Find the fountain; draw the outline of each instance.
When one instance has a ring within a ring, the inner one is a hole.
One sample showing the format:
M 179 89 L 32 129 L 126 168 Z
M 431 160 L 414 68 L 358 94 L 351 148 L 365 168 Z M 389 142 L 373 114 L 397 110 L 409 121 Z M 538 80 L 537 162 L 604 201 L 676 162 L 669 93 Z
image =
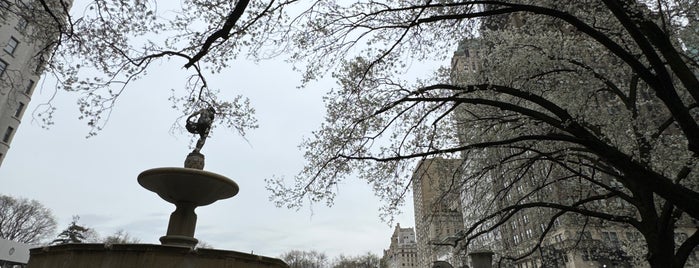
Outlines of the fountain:
M 237 194 L 239 189 L 237 184 L 226 177 L 213 173 L 195 169 L 170 167 L 166 168 L 157 168 L 144 171 L 138 177 L 138 181 L 143 187 L 156 193 L 164 200 L 177 206 L 175 211 L 171 214 L 167 231 L 167 235 L 160 238 L 162 245 L 179 245 L 193 247 L 199 242 L 193 237 L 195 229 L 197 217 L 194 211 L 196 207 L 208 205 L 218 200 L 232 197 Z
M 200 151 L 208 135 L 215 112 L 212 107 L 196 112 L 187 119 L 186 127 L 188 131 L 200 135 L 195 148 L 185 159 L 184 168 L 168 167 L 149 169 L 138 175 L 138 183 L 143 187 L 159 195 L 162 199 L 175 205 L 176 209 L 170 216 L 166 235 L 160 238 L 161 245 L 145 244 L 65 244 L 31 249 L 28 268 L 92 268 L 97 267 L 106 268 L 129 267 L 174 267 L 178 268 L 203 267 L 272 268 L 289 268 L 287 264 L 278 259 L 232 251 L 195 248 L 198 241 L 194 236 L 197 220 L 197 216 L 194 211 L 197 207 L 209 205 L 216 201 L 233 197 L 238 193 L 239 187 L 235 182 L 224 176 L 203 170 L 205 157 Z M 197 121 L 192 120 L 198 115 Z

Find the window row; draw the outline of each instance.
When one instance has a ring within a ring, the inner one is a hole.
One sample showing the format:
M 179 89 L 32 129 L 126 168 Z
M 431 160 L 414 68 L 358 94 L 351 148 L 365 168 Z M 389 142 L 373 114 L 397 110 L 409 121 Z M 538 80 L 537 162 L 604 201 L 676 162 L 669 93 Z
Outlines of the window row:
M 2 142 L 7 143 L 9 143 L 10 139 L 12 135 L 15 130 L 15 128 L 11 126 L 8 126 L 4 133 L 2 138 Z M 26 104 L 22 102 L 19 102 L 19 104 L 15 111 L 14 115 L 13 116 L 17 118 L 20 118 L 25 108 Z
M 13 36 L 11 36 L 5 45 L 4 50 L 7 53 L 11 56 L 14 56 L 20 44 L 19 40 Z M 34 71 L 36 74 L 40 74 L 42 72 L 45 61 L 44 61 L 43 57 L 39 57 Z M 0 60 L 2 66 L 0 66 L 0 76 L 2 75 L 7 67 L 7 62 Z M 22 27 L 22 28 L 26 27 L 26 20 L 22 19 L 17 27 Z
M 3 19 L 7 19 L 8 17 L 7 15 L 9 11 L 10 7 L 10 1 L 6 0 L 0 0 L 0 15 Z M 17 30 L 22 31 L 26 30 L 26 29 L 28 22 L 24 17 L 19 17 L 19 21 L 15 27 Z M 23 4 L 22 6 L 18 6 L 18 8 L 27 10 L 29 9 L 33 9 L 29 4 L 33 1 L 20 1 L 19 3 Z
M 24 93 L 28 95 L 31 94 L 35 83 L 35 81 L 30 79 L 24 89 Z M 4 61 L 0 59 L 0 78 L 1 78 L 3 74 L 4 74 L 8 67 L 8 64 Z
M 8 65 L 9 64 L 5 61 L 1 59 L 0 60 L 0 77 L 2 76 L 7 69 Z M 43 69 L 43 63 L 44 63 L 43 59 L 40 59 L 34 71 L 37 75 L 41 74 L 41 73 Z

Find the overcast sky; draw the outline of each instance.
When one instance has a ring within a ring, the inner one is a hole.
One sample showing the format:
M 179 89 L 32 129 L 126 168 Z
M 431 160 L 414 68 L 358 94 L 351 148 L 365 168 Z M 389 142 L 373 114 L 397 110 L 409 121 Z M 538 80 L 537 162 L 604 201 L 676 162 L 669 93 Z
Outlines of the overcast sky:
M 289 250 L 318 250 L 334 257 L 340 254 L 355 255 L 369 251 L 381 256 L 381 250 L 388 248 L 393 227 L 380 221 L 378 209 L 381 205 L 366 183 L 357 179 L 348 180 L 341 184 L 335 206 L 331 208 L 319 204 L 296 211 L 276 207 L 269 201 L 264 179 L 273 176 L 293 177 L 303 166 L 302 152 L 297 147 L 303 137 L 309 137 L 323 120 L 324 110 L 321 98 L 324 92 L 335 86 L 334 80 L 326 80 L 313 84 L 307 89 L 296 89 L 301 77 L 282 61 L 267 61 L 256 64 L 238 59 L 221 74 L 209 77 L 210 87 L 221 89 L 224 97 L 242 94 L 249 97 L 257 112 L 260 128 L 249 132 L 246 141 L 233 131 L 220 128 L 208 139 L 202 151 L 206 156 L 206 170 L 229 177 L 240 185 L 238 196 L 196 209 L 198 220 L 195 237 L 216 248 L 246 252 L 275 257 Z M 138 184 L 136 178 L 139 173 L 150 168 L 180 166 L 189 150 L 190 134 L 168 132 L 179 113 L 169 108 L 170 89 L 181 90 L 189 73 L 181 68 L 183 61 L 170 61 L 151 69 L 146 77 L 131 84 L 120 98 L 105 129 L 95 137 L 85 139 L 89 130 L 84 121 L 78 120 L 76 95 L 60 91 L 53 103 L 58 109 L 54 126 L 47 131 L 31 118 L 36 107 L 50 98 L 54 90 L 53 82 L 47 81 L 39 85 L 0 169 L 1 193 L 38 200 L 53 211 L 59 223 L 58 230 L 65 228 L 73 215 L 80 215 L 82 224 L 97 230 L 103 237 L 121 229 L 147 243 L 159 244 L 158 238 L 165 234 L 169 215 L 175 208 Z M 412 200 L 408 201 L 397 221 L 403 227 L 414 226 Z

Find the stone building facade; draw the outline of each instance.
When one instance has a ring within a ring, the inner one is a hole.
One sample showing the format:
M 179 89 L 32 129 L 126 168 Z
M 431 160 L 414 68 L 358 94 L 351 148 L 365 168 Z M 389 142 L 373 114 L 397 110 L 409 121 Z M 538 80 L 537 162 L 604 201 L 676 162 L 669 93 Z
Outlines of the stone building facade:
M 0 166 L 9 150 L 10 145 L 33 94 L 47 59 L 46 53 L 42 52 L 57 35 L 46 30 L 47 22 L 42 22 L 41 9 L 31 5 L 36 4 L 30 1 L 0 1 L 0 56 Z M 62 0 L 70 7 L 72 0 Z M 49 0 L 49 4 L 58 2 Z
M 554 210 L 534 208 L 520 211 L 486 235 L 461 250 L 468 251 L 488 250 L 494 252 L 497 260 L 498 255 L 524 255 L 541 241 L 541 249 L 535 251 L 523 258 L 511 261 L 505 266 L 518 268 L 543 267 L 644 267 L 644 243 L 642 235 L 630 226 L 622 224 L 583 217 L 569 212 L 558 216 Z M 551 202 L 566 200 L 575 200 L 572 194 L 576 186 L 563 183 L 552 184 L 544 191 L 539 191 L 535 188 L 545 181 L 543 177 L 531 176 L 512 179 L 513 175 L 496 168 L 482 178 L 478 191 L 462 191 L 462 212 L 464 216 L 464 225 L 467 229 L 474 220 L 479 218 L 482 208 L 479 204 L 487 200 L 499 200 L 489 212 L 515 203 L 519 200 L 543 200 Z M 475 83 L 483 59 L 484 45 L 479 39 L 468 39 L 460 43 L 452 59 L 452 82 L 456 84 Z M 593 210 L 619 212 L 633 217 L 636 211 L 617 198 L 609 198 L 595 203 Z M 696 231 L 697 223 L 687 219 L 682 219 L 676 224 L 675 237 L 681 241 Z M 500 28 L 521 25 L 522 17 L 510 17 L 491 22 L 491 27 Z M 621 183 L 611 178 L 600 178 L 604 185 L 614 188 L 621 187 Z M 696 250 L 689 258 L 688 266 L 694 266 L 699 258 Z M 468 135 L 467 129 L 459 129 L 459 135 Z M 464 174 L 468 175 L 468 163 L 464 163 Z M 541 169 L 540 174 L 557 171 Z M 474 192 L 481 194 L 473 197 Z M 469 159 L 478 159 L 477 155 Z M 588 185 L 592 190 L 594 185 Z M 457 108 L 457 121 L 459 116 Z
M 417 251 L 419 262 L 419 267 L 430 267 L 435 261 L 446 261 L 450 262 L 454 259 L 460 257 L 453 254 L 453 248 L 450 241 L 463 229 L 463 217 L 461 211 L 461 200 L 455 182 L 460 179 L 460 168 L 463 161 L 459 159 L 452 159 L 434 158 L 420 161 L 412 176 L 414 208 L 417 244 Z
M 465 252 L 460 254 L 466 255 L 471 251 L 492 251 L 495 255 L 495 259 L 505 255 L 513 256 L 524 255 L 542 240 L 542 249 L 531 254 L 527 257 L 511 261 L 506 265 L 519 268 L 542 267 L 600 267 L 604 265 L 608 267 L 629 267 L 633 260 L 633 253 L 627 252 L 634 243 L 640 238 L 640 234 L 618 224 L 596 221 L 587 221 L 580 217 L 569 213 L 554 217 L 555 211 L 545 209 L 533 208 L 520 211 L 515 214 L 503 224 L 474 241 L 466 248 L 454 248 Z M 543 192 L 535 188 L 546 182 L 546 178 L 533 176 L 513 178 L 507 171 L 494 168 L 487 174 L 480 177 L 479 184 L 470 185 L 464 184 L 465 189 L 461 190 L 462 208 L 464 228 L 468 228 L 475 221 L 481 218 L 485 212 L 489 213 L 523 200 L 533 200 L 539 198 L 543 201 L 565 200 L 572 197 L 570 189 L 575 186 L 564 183 L 551 184 Z M 470 83 L 478 74 L 482 55 L 485 49 L 478 39 L 462 41 L 452 59 L 452 79 L 454 83 Z M 600 209 L 610 209 L 621 210 L 630 208 L 615 207 L 620 203 L 612 201 L 600 202 Z M 546 174 L 557 170 L 545 170 L 541 170 L 531 174 Z M 480 203 L 495 201 L 489 208 L 484 208 Z M 459 135 L 469 135 L 468 129 L 459 129 Z M 464 163 L 464 174 L 468 175 L 468 163 Z M 458 122 L 461 110 L 457 109 L 456 119 Z M 471 156 L 471 160 L 477 160 L 480 156 Z
M 386 265 L 387 268 L 419 268 L 418 263 L 417 246 L 414 229 L 412 228 L 402 228 L 398 222 L 391 237 L 391 242 L 389 248 L 383 251 L 383 261 Z

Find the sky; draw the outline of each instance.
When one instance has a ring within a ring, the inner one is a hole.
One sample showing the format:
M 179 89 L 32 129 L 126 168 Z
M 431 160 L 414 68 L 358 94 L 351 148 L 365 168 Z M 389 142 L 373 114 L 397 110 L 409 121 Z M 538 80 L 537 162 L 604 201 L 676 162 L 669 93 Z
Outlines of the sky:
M 221 89 L 223 100 L 241 93 L 251 100 L 260 127 L 249 132 L 244 139 L 233 130 L 217 128 L 201 150 L 206 156 L 206 170 L 231 178 L 241 187 L 238 196 L 196 209 L 198 219 L 195 237 L 217 249 L 232 250 L 274 257 L 291 250 L 317 250 L 331 256 L 364 254 L 368 251 L 381 256 L 382 250 L 388 248 L 394 225 L 399 222 L 402 227 L 414 227 L 412 200 L 408 199 L 392 226 L 379 219 L 380 202 L 366 183 L 357 179 L 345 180 L 338 188 L 338 196 L 333 207 L 317 204 L 296 210 L 274 207 L 265 188 L 264 179 L 274 176 L 292 177 L 300 171 L 304 162 L 298 146 L 323 121 L 324 109 L 321 97 L 336 83 L 328 78 L 311 84 L 306 89 L 298 89 L 300 74 L 292 70 L 292 66 L 280 59 L 256 63 L 238 59 L 221 73 L 207 77 L 210 87 Z M 147 244 L 159 244 L 158 238 L 165 234 L 169 217 L 175 207 L 137 184 L 136 177 L 144 170 L 161 167 L 181 167 L 185 157 L 190 151 L 191 133 L 171 133 L 170 128 L 179 115 L 168 100 L 171 89 L 182 91 L 189 73 L 181 67 L 182 61 L 165 61 L 150 69 L 145 77 L 130 84 L 118 101 L 105 128 L 96 137 L 86 138 L 89 131 L 85 121 L 78 120 L 77 95 L 60 91 L 51 103 L 56 107 L 55 124 L 47 131 L 31 116 L 37 106 L 48 101 L 55 91 L 54 83 L 48 78 L 39 83 L 0 170 L 0 194 L 37 200 L 51 209 L 58 222 L 57 232 L 67 227 L 74 215 L 80 215 L 80 224 L 94 229 L 104 237 L 122 229 Z
M 224 93 L 241 93 L 250 98 L 260 127 L 249 132 L 245 140 L 233 130 L 217 128 L 201 150 L 206 156 L 206 170 L 229 177 L 241 187 L 238 196 L 196 209 L 199 217 L 195 237 L 217 248 L 274 256 L 293 249 L 322 251 L 333 257 L 340 254 L 355 255 L 368 251 L 381 255 L 381 249 L 388 248 L 393 227 L 379 219 L 380 202 L 366 183 L 357 179 L 346 180 L 338 189 L 339 194 L 334 206 L 329 208 L 322 204 L 306 206 L 298 211 L 275 207 L 270 200 L 264 179 L 274 176 L 293 177 L 303 167 L 304 161 L 297 145 L 321 124 L 324 112 L 321 94 L 335 84 L 331 81 L 322 81 L 306 89 L 296 89 L 300 77 L 286 63 L 274 61 L 255 63 L 240 61 L 209 81 L 212 87 L 221 88 Z M 52 102 L 58 109 L 53 127 L 45 130 L 31 115 L 37 106 L 48 101 L 54 90 L 50 81 L 40 84 L 32 99 L 0 170 L 2 193 L 37 200 L 52 210 L 58 221 L 60 230 L 69 224 L 73 215 L 79 215 L 81 223 L 105 236 L 122 229 L 145 243 L 158 243 L 158 238 L 166 233 L 168 217 L 175 207 L 137 184 L 137 175 L 147 169 L 172 166 L 181 167 L 189 150 L 191 134 L 169 132 L 179 113 L 171 108 L 168 99 L 171 88 L 182 89 L 186 74 L 175 60 L 154 68 L 146 77 L 130 85 L 117 103 L 105 128 L 96 137 L 86 138 L 89 130 L 85 121 L 79 121 L 75 94 L 60 92 Z M 414 225 L 412 206 L 406 206 L 396 220 L 404 227 Z

